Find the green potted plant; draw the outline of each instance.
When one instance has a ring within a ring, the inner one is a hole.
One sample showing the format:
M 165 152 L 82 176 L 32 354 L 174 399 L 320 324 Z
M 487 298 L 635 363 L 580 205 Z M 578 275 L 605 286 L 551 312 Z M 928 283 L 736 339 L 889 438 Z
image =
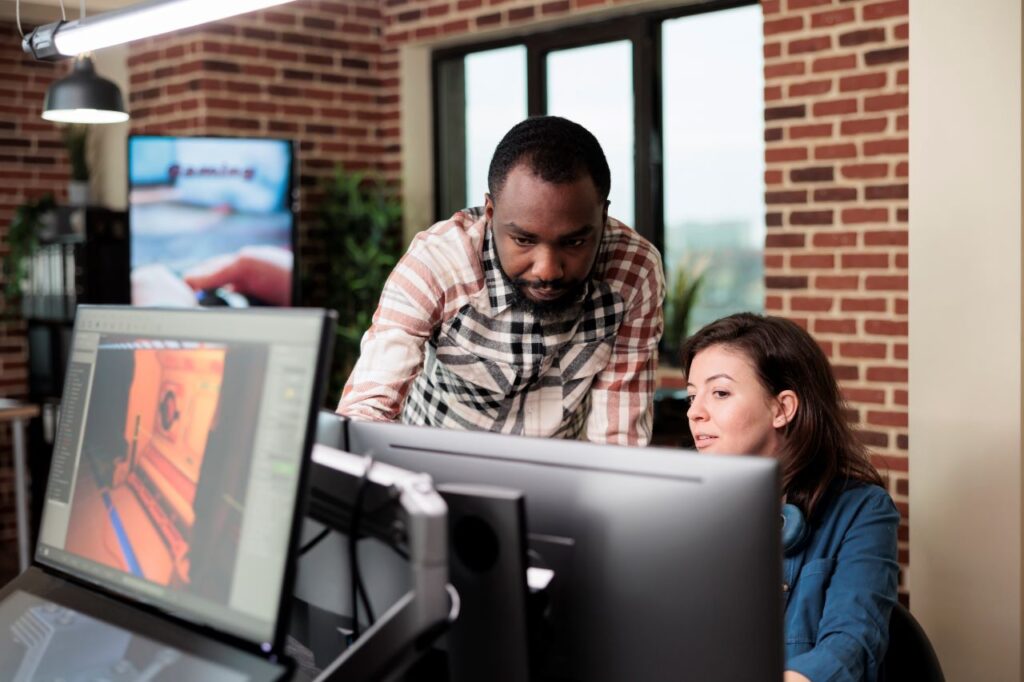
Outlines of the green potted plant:
M 359 354 L 359 345 L 363 334 L 369 327 L 384 284 L 401 255 L 401 204 L 394 191 L 363 173 L 346 171 L 340 165 L 325 186 L 325 197 L 318 211 L 320 223 L 324 229 L 324 244 L 328 266 L 325 305 L 338 313 L 334 354 L 327 397 L 336 404 L 344 384 Z
M 21 298 L 24 293 L 23 284 L 28 278 L 30 260 L 38 245 L 40 233 L 43 227 L 46 215 L 54 209 L 56 204 L 52 194 L 45 194 L 36 199 L 26 202 L 16 208 L 8 231 L 7 239 L 8 251 L 3 261 L 4 292 L 7 305 L 5 309 L 10 315 L 17 309 L 11 304 Z
M 89 180 L 90 176 L 87 157 L 88 126 L 83 124 L 69 124 L 63 128 L 62 133 L 65 146 L 67 150 L 71 174 L 68 186 L 68 204 L 74 206 L 87 206 L 89 195 Z
M 690 316 L 699 298 L 707 262 L 701 261 L 693 266 L 684 260 L 678 263 L 673 273 L 671 285 L 666 292 L 665 308 L 665 327 L 662 340 L 662 356 L 670 365 L 678 362 L 677 354 L 682 343 L 687 337 Z

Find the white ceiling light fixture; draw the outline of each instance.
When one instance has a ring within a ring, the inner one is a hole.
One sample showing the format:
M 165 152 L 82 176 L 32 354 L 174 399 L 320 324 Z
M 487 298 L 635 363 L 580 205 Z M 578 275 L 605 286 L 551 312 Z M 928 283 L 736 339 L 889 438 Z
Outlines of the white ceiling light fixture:
M 148 0 L 128 7 L 69 22 L 60 21 L 38 27 L 24 37 L 22 45 L 25 52 L 31 54 L 37 59 L 58 60 L 116 45 L 175 31 L 241 14 L 287 3 L 293 0 Z

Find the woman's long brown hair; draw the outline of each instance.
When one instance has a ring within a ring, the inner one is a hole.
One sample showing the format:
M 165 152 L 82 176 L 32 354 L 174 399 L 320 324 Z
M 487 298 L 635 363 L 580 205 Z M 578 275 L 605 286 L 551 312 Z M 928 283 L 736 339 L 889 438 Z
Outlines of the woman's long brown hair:
M 867 451 L 844 417 L 845 404 L 827 357 L 811 336 L 794 322 L 783 318 L 746 313 L 739 313 L 720 319 L 705 326 L 683 344 L 681 355 L 684 373 L 688 375 L 694 357 L 702 350 L 718 345 L 741 352 L 751 361 L 764 388 L 773 396 L 790 389 L 800 398 L 795 416 L 785 429 L 785 446 L 779 456 L 783 491 L 788 502 L 796 505 L 812 520 L 829 489 L 836 480 L 854 480 L 884 486 L 882 479 L 870 461 Z

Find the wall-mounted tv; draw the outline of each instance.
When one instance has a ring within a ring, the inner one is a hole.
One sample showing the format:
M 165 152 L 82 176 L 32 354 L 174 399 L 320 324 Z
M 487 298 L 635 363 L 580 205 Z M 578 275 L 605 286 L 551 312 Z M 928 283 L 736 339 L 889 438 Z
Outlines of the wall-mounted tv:
M 128 146 L 130 260 L 133 304 L 171 306 L 218 305 L 245 307 L 252 305 L 293 305 L 295 274 L 294 262 L 295 218 L 293 207 L 293 145 L 287 140 L 261 138 L 189 137 L 130 135 Z

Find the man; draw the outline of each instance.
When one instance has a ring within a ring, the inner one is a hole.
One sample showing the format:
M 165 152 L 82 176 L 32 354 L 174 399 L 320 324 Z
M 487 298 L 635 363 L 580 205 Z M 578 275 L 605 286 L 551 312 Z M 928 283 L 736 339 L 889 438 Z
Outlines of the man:
M 657 346 L 663 330 L 664 279 L 660 256 L 650 243 L 607 214 L 611 172 L 595 136 L 576 123 L 557 117 L 536 117 L 519 123 L 502 138 L 491 161 L 484 209 L 467 209 L 419 234 L 386 282 L 372 325 L 362 339 L 361 354 L 344 390 L 337 412 L 348 417 L 537 436 L 551 436 L 641 446 L 650 441 Z

